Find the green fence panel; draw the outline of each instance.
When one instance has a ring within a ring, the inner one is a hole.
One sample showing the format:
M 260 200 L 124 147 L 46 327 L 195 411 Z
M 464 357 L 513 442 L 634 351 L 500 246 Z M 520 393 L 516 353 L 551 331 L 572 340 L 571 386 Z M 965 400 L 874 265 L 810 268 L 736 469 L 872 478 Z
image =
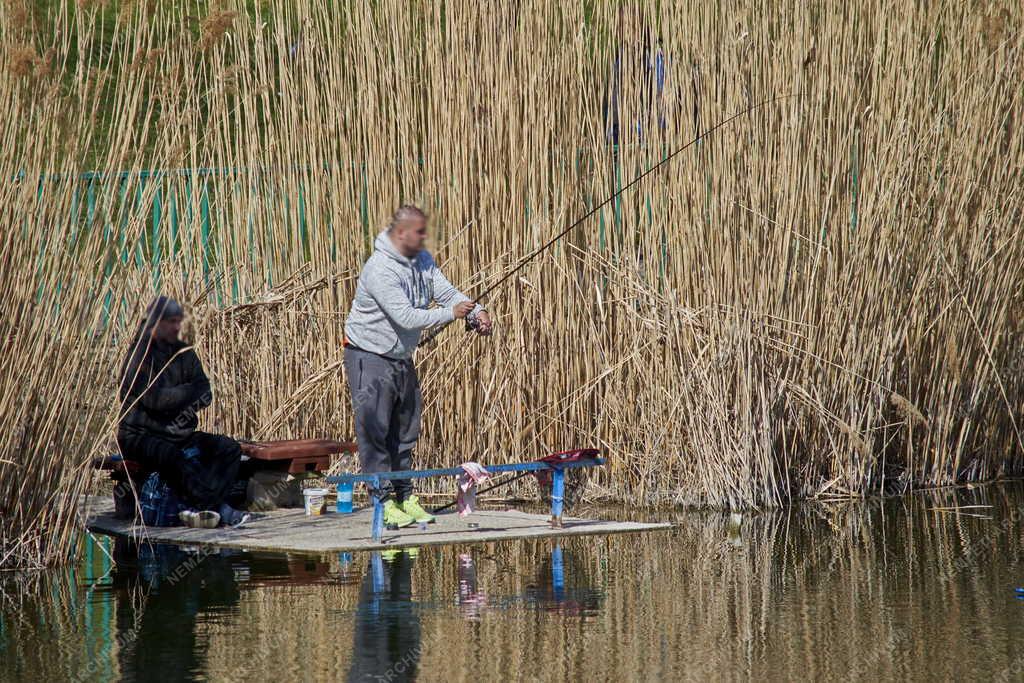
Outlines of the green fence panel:
M 160 230 L 162 206 L 162 188 L 158 186 L 154 194 L 151 218 L 151 237 L 150 242 L 151 256 L 150 261 L 153 274 L 153 280 L 155 289 L 159 290 L 161 281 L 161 257 Z

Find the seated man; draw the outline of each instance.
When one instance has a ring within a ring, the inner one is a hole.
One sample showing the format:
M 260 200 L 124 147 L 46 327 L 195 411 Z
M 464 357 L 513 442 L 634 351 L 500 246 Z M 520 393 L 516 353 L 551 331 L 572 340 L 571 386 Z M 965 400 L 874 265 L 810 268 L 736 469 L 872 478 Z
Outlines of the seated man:
M 197 510 L 211 510 L 219 512 L 223 524 L 236 525 L 245 521 L 246 516 L 226 503 L 225 498 L 237 478 L 241 456 L 239 444 L 231 438 L 197 431 L 198 411 L 210 405 L 212 398 L 210 383 L 194 350 L 179 339 L 184 311 L 178 301 L 160 295 L 148 307 L 122 367 L 119 395 L 121 410 L 117 439 L 122 455 L 159 474 L 187 505 Z

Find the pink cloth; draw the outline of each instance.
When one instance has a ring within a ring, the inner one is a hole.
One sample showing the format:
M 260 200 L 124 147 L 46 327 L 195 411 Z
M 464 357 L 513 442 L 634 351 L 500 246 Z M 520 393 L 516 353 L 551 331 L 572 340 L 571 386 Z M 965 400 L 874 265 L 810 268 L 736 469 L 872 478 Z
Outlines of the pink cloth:
M 467 462 L 460 466 L 463 471 L 457 478 L 458 487 L 457 500 L 457 506 L 459 514 L 464 517 L 472 513 L 476 506 L 475 494 L 477 485 L 489 479 L 491 475 L 480 465 L 474 462 Z
M 458 573 L 459 581 L 458 603 L 465 617 L 472 620 L 477 619 L 487 604 L 487 595 L 478 589 L 477 575 L 475 566 L 471 555 L 462 553 L 459 557 Z

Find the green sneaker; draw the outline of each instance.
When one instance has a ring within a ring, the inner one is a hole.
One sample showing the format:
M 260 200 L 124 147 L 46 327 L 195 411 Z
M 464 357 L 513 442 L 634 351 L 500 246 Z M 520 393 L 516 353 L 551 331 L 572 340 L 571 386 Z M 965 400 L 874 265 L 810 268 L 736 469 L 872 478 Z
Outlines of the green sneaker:
M 418 557 L 418 548 L 412 547 L 413 548 L 397 549 L 392 549 L 380 551 L 381 556 L 384 561 L 392 565 L 402 554 L 411 559 L 414 559 Z
M 427 512 L 419 505 L 417 496 L 411 496 L 405 500 L 402 509 L 406 515 L 410 516 L 416 523 L 432 523 L 436 521 L 435 517 Z
M 385 526 L 392 526 L 400 528 L 411 526 L 415 523 L 415 520 L 398 506 L 394 500 L 387 500 L 384 504 L 384 522 Z

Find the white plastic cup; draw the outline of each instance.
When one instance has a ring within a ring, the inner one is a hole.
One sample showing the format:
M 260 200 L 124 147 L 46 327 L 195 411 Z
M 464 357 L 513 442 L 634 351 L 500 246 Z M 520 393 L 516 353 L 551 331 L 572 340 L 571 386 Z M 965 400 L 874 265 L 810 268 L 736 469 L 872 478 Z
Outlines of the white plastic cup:
M 305 516 L 320 516 L 323 512 L 325 498 L 328 493 L 326 489 L 318 488 L 303 489 Z

